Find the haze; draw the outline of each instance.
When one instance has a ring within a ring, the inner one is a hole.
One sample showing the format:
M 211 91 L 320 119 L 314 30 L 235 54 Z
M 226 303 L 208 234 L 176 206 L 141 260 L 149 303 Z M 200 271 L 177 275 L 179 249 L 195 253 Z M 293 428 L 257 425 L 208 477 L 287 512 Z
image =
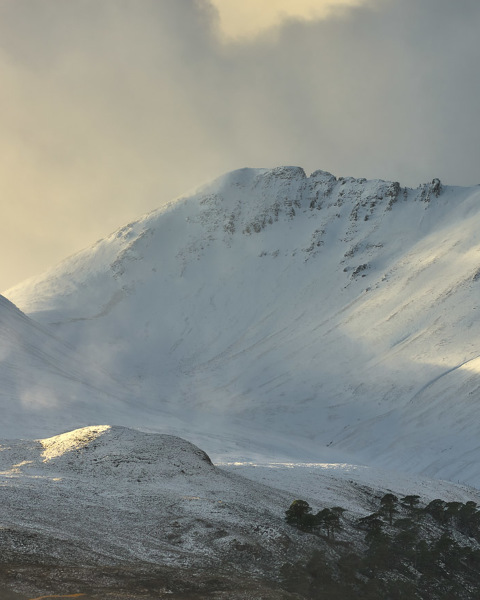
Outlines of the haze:
M 478 119 L 480 4 L 475 0 L 372 0 L 368 2 L 316 2 L 262 3 L 263 11 L 234 16 L 232 0 L 71 0 L 0 0 L 0 125 L 0 189 L 3 212 L 0 228 L 2 290 L 39 272 L 118 227 L 223 172 L 245 166 L 301 165 L 308 171 L 320 168 L 342 175 L 399 180 L 411 186 L 438 177 L 450 184 L 470 185 L 479 183 L 480 123 Z

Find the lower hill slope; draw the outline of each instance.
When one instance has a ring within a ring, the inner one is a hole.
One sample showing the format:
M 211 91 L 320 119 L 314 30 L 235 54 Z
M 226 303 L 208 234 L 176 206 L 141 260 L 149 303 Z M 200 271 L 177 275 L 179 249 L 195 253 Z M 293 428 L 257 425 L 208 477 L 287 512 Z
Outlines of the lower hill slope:
M 119 426 L 92 426 L 40 440 L 0 440 L 0 553 L 0 585 L 24 599 L 43 596 L 83 594 L 87 600 L 113 599 L 206 598 L 315 598 L 326 581 L 311 578 L 310 564 L 323 556 L 315 568 L 329 571 L 350 553 L 366 554 L 365 532 L 358 520 L 376 510 L 384 494 L 417 495 L 423 507 L 438 497 L 454 506 L 480 501 L 479 491 L 449 483 L 390 473 L 348 464 L 285 465 L 214 465 L 202 450 L 181 438 L 169 435 L 145 433 Z M 346 510 L 333 538 L 323 530 L 309 531 L 285 523 L 285 511 L 299 496 L 317 511 L 339 506 Z M 443 530 L 428 514 L 417 522 L 433 552 Z M 352 575 L 349 590 L 360 594 L 372 576 L 366 564 L 365 574 Z M 396 570 L 373 577 L 378 581 L 394 578 L 403 583 L 422 577 L 419 571 L 406 577 Z M 395 538 L 397 530 L 388 526 L 388 517 L 383 517 L 385 530 Z M 409 517 L 408 510 L 398 505 L 397 517 Z M 469 548 L 474 552 L 480 545 L 472 537 Z M 455 538 L 458 544 L 465 544 L 465 536 L 458 533 Z M 471 580 L 454 579 L 456 585 Z

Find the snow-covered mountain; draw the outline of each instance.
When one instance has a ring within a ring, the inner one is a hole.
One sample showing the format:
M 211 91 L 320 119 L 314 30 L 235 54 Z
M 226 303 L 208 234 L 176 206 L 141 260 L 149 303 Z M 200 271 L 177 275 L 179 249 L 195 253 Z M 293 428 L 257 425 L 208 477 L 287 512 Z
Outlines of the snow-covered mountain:
M 179 433 L 200 442 L 186 432 L 202 432 L 202 447 L 216 457 L 237 452 L 245 459 L 270 450 L 321 462 L 331 452 L 344 452 L 357 461 L 480 484 L 478 395 L 480 363 L 480 323 L 477 317 L 480 277 L 480 188 L 449 188 L 436 180 L 417 189 L 402 188 L 398 183 L 339 178 L 320 170 L 309 177 L 298 167 L 237 170 L 120 230 L 44 274 L 4 293 L 44 328 L 129 386 L 133 424 L 160 431 L 175 422 Z M 113 407 L 108 422 L 128 424 L 128 412 L 118 418 Z M 86 420 L 98 422 L 94 406 L 85 407 Z

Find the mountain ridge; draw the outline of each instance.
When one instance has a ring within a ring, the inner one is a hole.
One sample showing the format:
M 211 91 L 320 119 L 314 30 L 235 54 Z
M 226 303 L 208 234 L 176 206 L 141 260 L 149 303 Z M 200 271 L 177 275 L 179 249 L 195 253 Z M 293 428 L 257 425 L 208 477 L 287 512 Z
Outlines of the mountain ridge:
M 416 189 L 401 187 L 399 183 L 380 180 L 367 180 L 363 178 L 337 177 L 326 171 L 316 170 L 308 178 L 302 167 L 279 167 L 272 169 L 254 169 L 246 168 L 228 173 L 201 187 L 194 194 L 207 209 L 193 217 L 187 217 L 188 222 L 198 220 L 209 233 L 222 226 L 225 233 L 233 234 L 238 227 L 236 219 L 241 211 L 240 207 L 234 206 L 224 211 L 223 222 L 219 222 L 217 207 L 219 202 L 225 200 L 218 192 L 218 188 L 244 188 L 250 185 L 255 189 L 260 183 L 268 187 L 272 181 L 280 182 L 280 191 L 277 190 L 270 205 L 263 205 L 249 218 L 243 220 L 241 231 L 245 234 L 258 233 L 278 218 L 281 211 L 289 218 L 295 217 L 295 208 L 301 208 L 300 193 L 306 191 L 309 209 L 322 210 L 322 197 L 330 197 L 335 187 L 345 187 L 360 186 L 360 192 L 356 192 L 352 208 L 351 219 L 356 221 L 362 208 L 364 219 L 380 200 L 387 199 L 387 210 L 401 198 L 428 203 L 442 193 L 443 187 L 439 179 L 434 179 L 431 184 L 422 184 Z M 109 261 L 115 277 L 123 275 L 124 261 L 135 260 L 133 249 L 142 238 L 152 234 L 148 224 L 184 205 L 190 198 L 183 196 L 120 228 L 92 246 L 65 259 L 56 267 L 39 276 L 34 276 L 4 292 L 7 297 L 11 296 L 28 312 L 36 312 L 34 306 L 26 304 L 31 294 L 24 290 L 53 275 L 59 268 L 62 278 L 74 273 L 81 264 L 81 258 L 86 254 L 105 254 L 104 261 Z M 332 205 L 341 206 L 347 200 L 352 200 L 351 190 L 340 189 Z M 321 245 L 321 239 L 312 239 L 312 245 Z M 304 188 L 307 182 L 311 184 L 309 189 Z M 114 254 L 117 244 L 120 249 Z M 289 197 L 293 189 L 294 197 Z M 304 252 L 311 251 L 309 246 Z M 37 301 L 43 301 L 41 295 Z

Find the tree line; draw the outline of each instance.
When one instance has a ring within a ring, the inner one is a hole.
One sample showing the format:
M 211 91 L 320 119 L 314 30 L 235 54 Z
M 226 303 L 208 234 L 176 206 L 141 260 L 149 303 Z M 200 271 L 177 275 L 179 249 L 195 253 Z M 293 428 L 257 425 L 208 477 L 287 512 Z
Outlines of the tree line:
M 340 507 L 326 508 L 314 513 L 306 500 L 294 500 L 285 513 L 285 520 L 292 526 L 302 531 L 323 537 L 327 543 L 327 548 L 318 548 L 306 561 L 283 565 L 282 576 L 285 588 L 310 599 L 324 598 L 344 600 L 357 599 L 380 600 L 472 600 L 480 598 L 480 510 L 475 502 L 448 502 L 437 498 L 423 506 L 419 495 L 409 495 L 399 498 L 390 492 L 379 498 L 377 510 L 363 517 L 344 522 L 345 509 Z M 361 544 L 336 543 L 336 535 L 343 529 L 347 529 L 341 539 L 362 539 Z

